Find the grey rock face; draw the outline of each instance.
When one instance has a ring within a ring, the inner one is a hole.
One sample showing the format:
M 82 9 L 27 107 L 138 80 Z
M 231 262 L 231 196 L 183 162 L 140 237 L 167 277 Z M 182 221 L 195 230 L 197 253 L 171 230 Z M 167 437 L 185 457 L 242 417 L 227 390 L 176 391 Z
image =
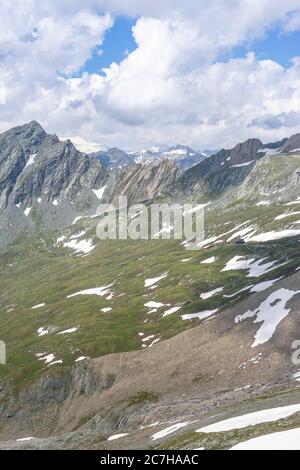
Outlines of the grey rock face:
M 8 239 L 11 235 L 15 236 L 24 228 L 33 228 L 32 218 L 33 212 L 46 225 L 60 226 L 71 222 L 75 216 L 85 211 L 92 210 L 99 202 L 91 189 L 97 189 L 105 184 L 107 177 L 107 172 L 101 163 L 78 151 L 70 141 L 61 142 L 56 135 L 48 135 L 36 121 L 16 127 L 0 135 L 0 203 L 2 230 L 0 239 Z
M 198 193 L 205 193 L 209 195 L 222 192 L 228 187 L 237 185 L 241 183 L 250 171 L 252 166 L 251 162 L 260 159 L 264 154 L 257 151 L 263 148 L 262 142 L 258 139 L 250 139 L 237 145 L 231 150 L 222 149 L 216 154 L 206 159 L 195 166 L 187 170 L 178 180 L 175 190 L 188 194 Z
M 287 153 L 292 152 L 296 150 L 299 152 L 300 146 L 300 133 L 297 133 L 289 138 L 284 144 L 281 148 L 280 151 L 283 153 Z
M 195 151 L 187 146 L 180 145 L 176 145 L 165 150 L 161 150 L 153 151 L 150 150 L 146 151 L 138 152 L 132 155 L 136 163 L 148 164 L 152 163 L 156 161 L 161 161 L 167 159 L 171 161 L 175 161 L 179 169 L 185 170 L 195 165 L 204 160 L 206 156 L 200 153 Z
M 189 147 L 181 145 L 176 145 L 178 146 L 172 147 L 161 153 L 161 157 L 169 159 L 174 161 L 177 163 L 178 167 L 184 170 L 189 168 L 199 163 L 204 160 L 206 156 L 200 153 L 195 151 Z
M 133 165 L 129 167 L 123 172 L 112 196 L 113 201 L 116 202 L 119 196 L 127 196 L 129 203 L 135 203 L 152 199 L 167 192 L 175 182 L 179 173 L 178 169 L 175 162 L 167 160 L 156 162 L 145 166 L 143 165 Z
M 275 142 L 265 144 L 265 148 L 272 149 L 279 149 L 284 146 L 285 143 L 287 142 L 288 138 L 283 138 L 282 140 Z
M 94 158 L 102 163 L 103 166 L 108 168 L 115 169 L 121 169 L 134 163 L 134 159 L 124 151 L 115 147 L 105 151 L 98 151 L 100 152 L 89 154 Z
M 79 191 L 85 187 L 97 187 L 102 181 L 105 174 L 100 163 L 77 151 L 70 141 L 62 142 L 55 136 L 47 134 L 36 121 L 13 129 L 0 136 L 0 190 L 6 194 L 6 198 L 3 202 L 7 204 L 10 195 L 14 204 L 21 204 L 26 206 L 32 204 L 34 198 L 46 196 L 47 200 L 51 202 L 56 198 L 63 196 L 70 201 L 74 199 Z
M 16 127 L 0 135 L 0 245 L 8 243 L 25 230 L 30 231 L 38 227 L 55 228 L 70 225 L 79 217 L 95 215 L 99 202 L 117 202 L 118 196 L 126 195 L 130 204 L 163 196 L 176 201 L 188 198 L 200 200 L 214 197 L 230 188 L 241 184 L 250 172 L 255 161 L 261 158 L 271 149 L 276 153 L 291 153 L 300 148 L 300 134 L 264 146 L 259 139 L 249 139 L 229 150 L 223 149 L 208 158 L 185 146 L 179 145 L 163 150 L 156 149 L 138 155 L 128 154 L 117 148 L 89 155 L 79 152 L 69 140 L 61 142 L 56 135 L 49 135 L 36 121 Z M 131 163 L 141 159 L 142 163 Z M 104 190 L 97 193 L 100 188 Z

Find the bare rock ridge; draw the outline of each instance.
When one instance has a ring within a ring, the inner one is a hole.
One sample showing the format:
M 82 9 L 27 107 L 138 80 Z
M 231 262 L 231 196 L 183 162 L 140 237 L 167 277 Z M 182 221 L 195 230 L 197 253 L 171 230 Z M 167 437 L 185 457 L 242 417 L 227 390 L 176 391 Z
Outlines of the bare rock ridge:
M 119 148 L 113 147 L 106 151 L 101 151 L 94 153 L 88 154 L 92 157 L 100 161 L 106 168 L 121 169 L 127 166 L 135 163 L 134 158 L 129 155 L 125 152 Z
M 300 134 L 296 134 L 289 138 L 285 138 L 278 142 L 270 143 L 264 145 L 259 139 L 249 139 L 242 143 L 237 144 L 233 149 L 222 149 L 213 155 L 189 169 L 180 175 L 170 192 L 178 196 L 182 195 L 194 197 L 196 193 L 202 195 L 203 200 L 216 197 L 226 190 L 239 186 L 247 177 L 252 170 L 255 163 L 266 155 L 279 154 L 287 154 L 299 151 L 300 147 Z
M 0 220 L 2 227 L 0 238 L 1 245 L 18 236 L 24 230 L 33 230 L 36 226 L 56 228 L 72 224 L 78 217 L 88 217 L 95 214 L 100 201 L 113 202 L 121 195 L 127 195 L 129 204 L 159 198 L 183 199 L 190 197 L 194 200 L 200 201 L 218 196 L 223 192 L 242 183 L 252 169 L 255 162 L 267 154 L 293 153 L 300 148 L 300 134 L 296 134 L 288 139 L 265 145 L 258 139 L 249 139 L 231 149 L 223 149 L 207 158 L 187 147 L 179 145 L 163 151 L 153 151 L 151 158 L 144 163 L 136 163 L 136 157 L 116 148 L 88 155 L 77 150 L 70 140 L 60 141 L 57 136 L 46 133 L 39 123 L 33 121 L 27 124 L 13 128 L 0 135 Z M 192 162 L 198 162 L 200 157 L 201 162 L 191 167 Z M 97 195 L 98 188 L 103 190 Z
M 231 150 L 222 149 L 218 152 L 197 165 L 189 169 L 180 176 L 177 186 L 174 190 L 191 195 L 196 192 L 205 193 L 210 197 L 223 191 L 229 187 L 239 185 L 245 178 L 251 169 L 255 161 L 262 157 L 264 153 L 258 151 L 264 147 L 262 143 L 259 139 L 249 139 L 246 141 L 237 145 Z
M 121 169 L 134 163 L 146 165 L 161 161 L 165 159 L 176 162 L 176 164 L 182 171 L 195 165 L 206 158 L 206 156 L 200 152 L 194 150 L 187 146 L 181 145 L 177 145 L 172 147 L 164 149 L 154 148 L 153 149 L 127 153 L 120 149 L 115 147 L 105 151 L 94 152 L 89 155 L 101 161 L 105 167 L 113 169 Z
M 287 153 L 295 151 L 298 151 L 299 153 L 300 147 L 300 133 L 297 133 L 286 140 L 286 141 L 280 149 L 282 153 Z
M 57 136 L 47 134 L 38 123 L 34 121 L 28 124 L 11 129 L 0 136 L 0 185 L 2 206 L 6 207 L 9 197 L 14 204 L 30 205 L 36 197 L 45 197 L 50 202 L 57 198 L 62 197 L 71 200 L 87 185 L 92 188 L 100 185 L 105 177 L 105 171 L 100 163 L 77 151 L 70 141 L 61 142 Z
M 161 194 L 168 192 L 169 188 L 175 183 L 179 172 L 175 162 L 168 160 L 164 160 L 160 162 L 155 162 L 146 166 L 140 165 L 132 165 L 125 170 L 121 176 L 119 184 L 117 185 L 113 194 L 113 203 L 120 195 L 126 195 L 130 204 L 152 199 Z
M 216 407 L 226 406 L 225 413 L 236 413 L 237 409 L 255 410 L 256 403 L 249 401 L 267 391 L 275 391 L 280 387 L 288 389 L 291 385 L 293 366 L 290 360 L 290 345 L 299 326 L 298 315 L 290 315 L 278 328 L 270 341 L 260 346 L 259 353 L 251 348 L 255 326 L 242 323 L 235 325 L 234 319 L 240 311 L 249 308 L 249 298 L 211 320 L 146 350 L 112 354 L 94 359 L 84 364 L 77 364 L 67 370 L 49 369 L 42 377 L 25 387 L 17 396 L 13 396 L 10 382 L 2 384 L 1 395 L 4 405 L 0 407 L 0 417 L 2 424 L 0 435 L 3 442 L 13 438 L 18 428 L 26 435 L 37 435 L 43 437 L 27 444 L 26 439 L 20 446 L 37 448 L 41 446 L 48 448 L 86 446 L 93 449 L 93 432 L 97 435 L 96 445 L 100 448 L 107 448 L 107 437 L 112 434 L 131 433 L 131 438 L 126 444 L 131 448 L 139 448 L 140 442 L 149 446 L 154 429 L 144 436 L 142 425 L 161 421 L 162 417 L 172 422 L 185 414 L 187 420 L 195 423 L 194 429 L 199 428 L 203 415 L 216 414 Z M 256 294 L 251 298 L 251 305 L 258 304 L 279 287 L 297 289 L 300 280 L 297 273 L 280 282 L 279 286 L 270 288 L 267 292 Z M 145 389 L 152 390 L 159 399 L 151 403 L 143 402 L 132 404 L 127 399 L 138 391 L 142 394 Z M 290 302 L 291 312 L 296 313 L 299 308 L 299 294 Z M 270 400 L 271 408 L 276 402 L 276 395 Z M 260 357 L 256 362 L 249 360 L 249 356 Z M 15 447 L 18 443 L 10 441 L 6 444 Z M 266 397 L 261 406 L 268 407 Z M 244 366 L 250 362 L 252 367 Z M 283 401 L 279 395 L 279 404 Z M 161 423 L 164 428 L 169 425 Z M 202 359 L 196 361 L 195 356 Z
M 4 243 L 17 236 L 25 229 L 29 230 L 33 229 L 37 221 L 45 226 L 57 227 L 70 224 L 80 214 L 95 210 L 99 202 L 92 189 L 97 189 L 105 184 L 107 177 L 107 173 L 101 163 L 78 151 L 70 141 L 61 142 L 56 135 L 47 134 L 37 122 L 33 121 L 27 124 L 13 128 L 0 136 L 0 220 L 2 228 L 0 238 L 0 242 Z
M 185 171 L 177 164 L 181 154 L 193 157 L 193 151 L 179 146 L 161 153 L 164 157 L 145 163 L 130 162 L 119 148 L 106 152 L 107 162 L 78 151 L 71 142 L 46 133 L 38 123 L 32 122 L 0 134 L 0 243 L 9 245 L 0 248 L 1 264 L 0 304 L 2 321 L 0 339 L 5 342 L 8 361 L 0 367 L 0 449 L 21 448 L 160 449 L 229 448 L 252 437 L 299 426 L 300 414 L 299 363 L 293 359 L 300 332 L 299 210 L 300 194 L 300 134 L 264 145 L 259 139 L 250 139 L 230 149 L 223 149 Z M 122 195 L 128 196 L 129 204 L 172 201 L 177 203 L 210 201 L 205 217 L 205 238 L 194 251 L 180 241 L 102 241 L 95 238 L 101 202 L 117 202 Z M 242 416 L 287 407 L 295 405 L 297 412 L 271 421 L 247 422 Z M 202 427 L 238 417 L 248 426 L 204 433 Z

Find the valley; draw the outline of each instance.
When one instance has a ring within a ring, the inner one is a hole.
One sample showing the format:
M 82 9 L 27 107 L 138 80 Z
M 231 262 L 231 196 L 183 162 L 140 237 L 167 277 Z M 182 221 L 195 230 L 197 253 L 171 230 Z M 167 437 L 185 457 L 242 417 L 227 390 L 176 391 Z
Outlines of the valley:
M 133 163 L 121 171 L 109 170 L 91 157 L 80 153 L 70 143 L 63 144 L 43 133 L 37 124 L 21 128 L 20 163 L 7 163 L 1 179 L 2 216 L 6 223 L 0 251 L 0 306 L 1 338 L 7 347 L 7 364 L 0 367 L 0 448 L 35 449 L 43 448 L 136 449 L 226 449 L 269 433 L 297 430 L 300 426 L 299 365 L 292 363 L 293 343 L 300 339 L 300 318 L 299 185 L 300 157 L 298 140 L 293 137 L 287 148 L 287 139 L 271 153 L 257 141 L 242 144 L 231 151 L 221 151 L 183 172 L 168 160 L 147 164 Z M 98 240 L 95 228 L 102 216 L 96 214 L 99 201 L 112 202 L 120 195 L 128 195 L 129 202 L 160 202 L 205 204 L 205 236 L 196 250 L 189 250 L 189 241 L 171 240 Z M 16 180 L 8 170 L 12 164 L 18 168 Z M 241 417 L 245 425 L 235 427 L 233 417 Z M 28 166 L 28 160 L 37 149 L 36 160 Z M 216 424 L 230 419 L 224 430 Z M 1 138 L 12 144 L 11 133 Z M 58 173 L 65 178 L 60 183 L 55 179 Z M 11 150 L 1 156 L 7 162 Z M 55 151 L 49 153 L 48 145 L 54 145 Z M 62 151 L 66 162 L 59 158 Z

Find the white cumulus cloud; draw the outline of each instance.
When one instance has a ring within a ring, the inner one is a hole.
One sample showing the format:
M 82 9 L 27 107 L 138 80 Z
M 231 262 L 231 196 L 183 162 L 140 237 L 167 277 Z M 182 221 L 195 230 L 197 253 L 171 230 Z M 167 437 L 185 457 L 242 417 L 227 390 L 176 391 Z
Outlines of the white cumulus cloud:
M 283 34 L 300 29 L 300 0 L 213 0 L 209 2 L 196 0 L 152 0 L 88 0 L 84 2 L 22 0 L 12 3 L 6 0 L 0 0 L 1 11 L 0 24 L 0 81 L 5 84 L 5 103 L 0 103 L 1 115 L 0 127 L 1 131 L 13 125 L 36 119 L 49 130 L 60 135 L 76 135 L 88 140 L 131 149 L 166 142 L 171 144 L 180 142 L 200 148 L 232 145 L 245 138 L 256 136 L 266 140 L 276 139 L 300 130 L 300 60 L 296 57 L 288 69 L 271 60 L 261 60 L 250 52 L 243 57 L 233 58 L 233 48 L 245 44 L 251 52 L 251 41 L 265 36 L 272 27 L 280 27 Z M 100 50 L 106 33 L 113 25 L 113 17 L 118 14 L 138 17 L 132 32 L 137 47 L 119 63 L 113 63 L 100 74 L 84 72 L 84 65 L 96 49 Z

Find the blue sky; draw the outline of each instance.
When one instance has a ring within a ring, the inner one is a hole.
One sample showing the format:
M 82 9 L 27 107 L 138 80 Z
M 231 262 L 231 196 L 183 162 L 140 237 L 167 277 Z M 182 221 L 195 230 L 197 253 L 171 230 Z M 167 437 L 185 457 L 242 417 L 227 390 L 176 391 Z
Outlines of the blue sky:
M 60 136 L 77 136 L 89 142 L 132 150 L 166 144 L 185 144 L 197 149 L 227 147 L 251 137 L 256 137 L 267 143 L 300 132 L 300 0 L 166 0 L 88 0 L 84 2 L 63 0 L 33 0 L 26 2 L 20 0 L 18 9 L 10 0 L 1 0 L 3 6 L 0 17 L 0 132 L 12 126 L 33 120 L 39 121 L 47 130 Z M 133 26 L 135 31 L 135 40 L 132 33 Z
M 99 73 L 102 69 L 110 66 L 112 62 L 120 63 L 128 53 L 132 52 L 137 47 L 132 34 L 132 28 L 136 22 L 136 19 L 121 16 L 115 19 L 113 27 L 106 32 L 102 46 L 93 51 L 92 57 L 85 64 L 81 71 L 86 71 L 90 73 Z
M 283 33 L 277 27 L 267 33 L 263 39 L 256 40 L 247 46 L 236 48 L 234 52 L 234 56 L 242 56 L 248 51 L 253 51 L 259 60 L 269 59 L 277 62 L 284 67 L 287 68 L 291 66 L 291 59 L 300 55 L 300 31 L 288 33 Z
M 108 30 L 105 35 L 103 44 L 94 50 L 90 59 L 86 62 L 77 75 L 79 75 L 84 71 L 91 73 L 101 73 L 102 68 L 109 67 L 112 62 L 120 63 L 128 53 L 132 52 L 137 47 L 132 34 L 132 29 L 138 18 L 131 18 L 120 16 L 115 18 L 113 27 Z M 235 47 L 230 53 L 230 57 L 243 57 L 250 51 L 254 52 L 259 60 L 269 59 L 277 62 L 284 67 L 287 68 L 291 66 L 291 59 L 296 56 L 300 56 L 300 31 L 288 33 L 284 33 L 277 27 L 268 31 L 263 37 L 245 45 Z

